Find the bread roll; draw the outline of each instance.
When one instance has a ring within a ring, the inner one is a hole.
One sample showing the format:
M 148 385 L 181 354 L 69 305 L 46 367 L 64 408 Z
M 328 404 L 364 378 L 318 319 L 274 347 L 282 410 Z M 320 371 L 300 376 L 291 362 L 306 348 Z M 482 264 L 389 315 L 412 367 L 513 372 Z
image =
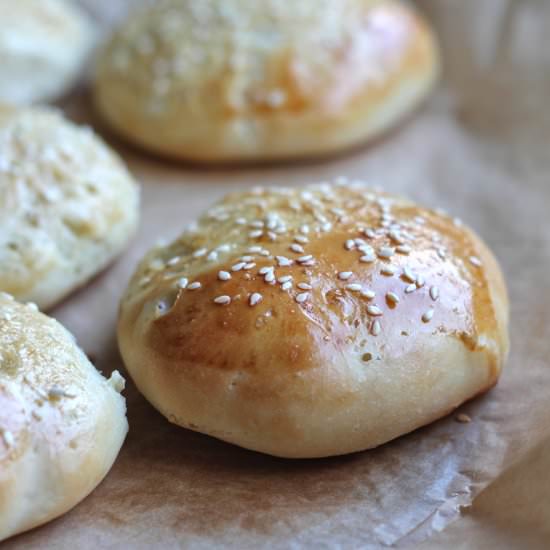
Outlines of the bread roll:
M 124 398 L 120 394 L 125 380 L 115 371 L 109 380 L 104 379 L 77 346 L 72 336 L 56 321 L 39 313 L 34 305 L 22 305 L 6 294 L 0 292 L 0 540 L 46 522 L 68 511 L 92 491 L 110 470 L 127 432 Z
M 381 133 L 396 123 L 422 100 L 432 87 L 438 71 L 438 54 L 432 31 L 411 8 L 395 0 L 296 0 L 291 2 L 268 0 L 164 0 L 145 11 L 137 11 L 116 33 L 100 57 L 96 72 L 95 97 L 98 108 L 114 129 L 134 143 L 161 155 L 198 161 L 251 161 L 323 155 L 349 147 Z
M 34 301 L 42 308 L 51 306 L 107 265 L 123 249 L 136 227 L 138 218 L 139 194 L 137 186 L 119 158 L 88 129 L 77 127 L 52 110 L 41 108 L 12 109 L 0 106 L 0 289 L 23 301 Z
M 128 371 L 145 397 L 172 422 L 254 450 L 278 456 L 300 458 L 339 455 L 374 447 L 437 419 L 496 384 L 508 347 L 508 304 L 506 288 L 496 260 L 481 240 L 459 221 L 396 196 L 374 191 L 360 183 L 342 180 L 336 185 L 322 184 L 299 188 L 260 188 L 226 197 L 170 246 L 153 249 L 140 264 L 121 303 L 118 331 L 119 345 Z
M 0 101 L 15 104 L 24 104 L 52 100 L 66 92 L 75 81 L 95 43 L 96 32 L 91 20 L 74 2 L 67 0 L 0 0 Z

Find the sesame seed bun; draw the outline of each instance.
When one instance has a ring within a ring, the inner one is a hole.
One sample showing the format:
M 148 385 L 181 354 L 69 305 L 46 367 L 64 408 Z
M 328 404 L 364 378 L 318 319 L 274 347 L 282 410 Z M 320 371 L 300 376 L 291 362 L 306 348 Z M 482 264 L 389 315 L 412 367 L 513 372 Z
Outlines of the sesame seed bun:
M 8 108 L 0 105 L 0 289 L 14 295 L 19 300 L 36 302 L 42 309 L 51 306 L 102 269 L 120 253 L 135 230 L 138 221 L 139 189 L 121 161 L 91 130 L 75 126 L 53 110 L 44 108 Z
M 0 540 L 42 524 L 66 512 L 90 493 L 106 475 L 115 460 L 127 432 L 124 398 L 119 394 L 125 385 L 122 377 L 115 371 L 109 380 L 104 379 L 77 346 L 72 336 L 56 321 L 38 312 L 35 306 L 17 303 L 8 295 L 0 292 Z
M 411 7 L 394 0 L 325 0 L 314 2 L 299 0 L 289 3 L 270 0 L 165 0 L 144 11 L 137 11 L 115 34 L 100 56 L 95 77 L 95 101 L 100 112 L 116 131 L 140 146 L 166 156 L 197 161 L 248 161 L 297 158 L 333 153 L 372 138 L 396 124 L 424 98 L 432 87 L 438 72 L 438 52 L 432 31 Z
M 73 85 L 93 47 L 96 39 L 96 32 L 90 18 L 78 7 L 77 3 L 64 0 L 0 0 L 0 101 L 15 104 L 24 104 L 54 100 L 64 93 Z
M 299 188 L 262 188 L 227 196 L 170 246 L 153 249 L 140 264 L 122 301 L 118 326 L 119 347 L 129 372 L 143 395 L 172 422 L 247 448 L 282 457 L 304 458 L 337 455 L 372 448 L 439 418 L 496 383 L 508 350 L 508 302 L 506 288 L 496 260 L 479 238 L 459 221 L 401 198 L 369 189 L 359 182 L 340 181 L 337 185 L 322 184 Z

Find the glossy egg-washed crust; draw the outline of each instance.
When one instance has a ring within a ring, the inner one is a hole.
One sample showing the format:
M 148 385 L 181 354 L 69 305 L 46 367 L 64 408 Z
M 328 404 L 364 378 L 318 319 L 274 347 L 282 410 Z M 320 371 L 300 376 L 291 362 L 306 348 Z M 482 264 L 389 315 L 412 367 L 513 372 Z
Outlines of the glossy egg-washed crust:
M 165 0 L 130 17 L 115 34 L 100 56 L 95 78 L 95 102 L 113 128 L 130 140 L 153 151 L 173 157 L 204 161 L 260 160 L 299 157 L 331 153 L 363 141 L 391 127 L 424 98 L 436 79 L 439 65 L 438 50 L 431 29 L 411 7 L 394 0 L 296 0 L 291 3 L 271 0 Z
M 96 370 L 76 344 L 73 337 L 56 321 L 38 312 L 36 306 L 20 304 L 7 294 L 0 293 L 0 540 L 48 521 L 69 510 L 92 491 L 108 472 L 118 453 L 127 431 L 124 398 L 119 394 L 125 383 L 116 370 L 108 381 Z
M 253 449 L 284 457 L 315 457 L 341 454 L 373 447 L 438 418 L 496 383 L 508 349 L 508 303 L 505 285 L 495 259 L 478 237 L 458 220 L 345 179 L 336 185 L 322 184 L 299 188 L 268 188 L 230 195 L 210 210 L 171 245 L 153 249 L 140 264 L 121 303 L 118 331 L 120 348 L 129 372 L 146 398 L 174 423 Z M 278 278 L 292 275 L 292 286 Z M 273 278 L 265 267 L 274 266 Z
M 137 226 L 139 210 L 139 188 L 120 159 L 89 128 L 77 127 L 56 111 L 46 108 L 13 108 L 0 104 L 0 291 L 8 292 L 20 300 L 36 302 L 42 309 L 50 307 L 106 266 L 124 248 Z

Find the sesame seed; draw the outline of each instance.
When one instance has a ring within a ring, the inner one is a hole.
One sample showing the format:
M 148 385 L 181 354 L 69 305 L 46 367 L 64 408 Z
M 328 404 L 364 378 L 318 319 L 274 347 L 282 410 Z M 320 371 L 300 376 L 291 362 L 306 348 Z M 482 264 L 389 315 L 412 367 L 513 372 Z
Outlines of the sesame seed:
M 266 274 L 274 271 L 274 266 L 264 266 L 260 268 L 258 272 L 261 275 L 266 275 Z
M 177 264 L 181 259 L 179 256 L 178 257 L 174 257 L 169 260 L 166 265 L 171 267 Z
M 369 299 L 369 300 L 374 298 L 376 294 L 375 292 L 369 289 L 363 289 L 361 292 L 361 296 L 366 298 Z
M 309 283 L 301 282 L 297 284 L 297 287 L 302 290 L 311 290 L 312 288 L 312 287 Z
M 154 271 L 159 271 L 163 269 L 165 266 L 163 261 L 159 259 L 155 259 L 149 264 L 149 268 Z
M 403 239 L 401 235 L 397 230 L 393 229 L 394 230 L 390 230 L 388 234 L 389 238 L 397 244 L 401 245 L 404 243 Z
M 362 290 L 362 288 L 361 284 L 357 283 L 350 283 L 345 286 L 345 289 L 354 292 L 358 292 Z
M 381 247 L 377 252 L 378 256 L 386 259 L 392 257 L 394 254 L 394 249 L 390 247 Z
M 367 238 L 371 239 L 375 238 L 376 235 L 373 229 L 369 228 L 366 228 L 363 232 L 363 233 Z
M 48 394 L 47 395 L 49 400 L 53 401 L 58 400 L 62 398 L 75 398 L 76 396 L 68 393 L 64 390 L 58 386 L 53 386 L 48 390 Z
M 260 230 L 255 230 L 250 232 L 249 235 L 250 238 L 258 238 L 262 236 L 263 235 L 263 231 L 259 229 Z
M 209 261 L 213 261 L 217 260 L 218 256 L 218 252 L 216 251 L 211 251 L 207 256 L 207 260 Z
M 371 263 L 375 261 L 376 259 L 374 255 L 375 254 L 366 254 L 360 257 L 360 262 L 367 263 Z
M 386 295 L 386 298 L 389 303 L 395 304 L 399 303 L 400 300 L 398 295 L 396 293 L 392 292 L 388 292 Z
M 285 257 L 286 256 L 276 256 L 276 259 L 280 267 L 285 267 L 293 265 L 294 261 L 290 259 Z
M 253 246 L 251 247 L 250 247 L 246 250 L 250 253 L 259 253 L 262 251 L 262 247 L 260 246 Z
M 420 216 L 416 216 L 414 219 L 414 220 L 417 224 L 421 225 L 425 224 L 425 220 L 424 218 Z
M 437 253 L 438 255 L 441 259 L 445 259 L 446 257 L 446 252 L 444 248 L 441 247 L 437 249 Z
M 434 286 L 432 286 L 431 288 L 430 286 L 429 294 L 432 300 L 435 301 L 438 299 L 439 295 L 439 291 L 438 287 Z
M 381 309 L 378 306 L 374 305 L 370 305 L 368 306 L 367 307 L 367 313 L 372 316 L 381 316 L 383 313 Z
M 266 227 L 270 230 L 276 230 L 278 227 L 278 223 L 276 219 L 271 219 L 267 221 Z
M 13 447 L 15 443 L 15 439 L 13 435 L 10 431 L 6 430 L 2 430 L 2 437 L 6 446 L 9 448 Z
M 381 330 L 381 325 L 379 321 L 378 320 L 374 320 L 371 327 L 371 334 L 374 336 L 376 336 L 380 334 Z
M 144 277 L 139 281 L 139 284 L 141 287 L 146 286 L 150 281 L 151 283 L 151 277 Z
M 270 240 L 270 241 L 274 241 L 278 238 L 277 237 L 276 233 L 272 232 L 273 231 L 268 231 L 267 235 Z
M 405 289 L 405 293 L 408 294 L 414 292 L 417 288 L 415 284 L 409 284 Z
M 231 303 L 231 299 L 230 296 L 226 295 L 220 295 L 213 299 L 214 303 L 215 303 L 219 305 L 227 305 Z
M 306 301 L 309 297 L 309 293 L 308 292 L 304 292 L 296 295 L 295 299 L 297 303 L 302 303 Z
M 392 276 L 396 273 L 396 269 L 395 267 L 390 265 L 386 265 L 381 268 L 380 273 L 387 276 Z
M 238 217 L 240 218 L 235 219 L 235 224 L 240 225 L 245 225 L 246 223 L 246 219 L 242 217 Z
M 286 275 L 278 278 L 277 281 L 282 284 L 292 280 L 293 277 L 290 275 Z
M 298 262 L 301 263 L 307 262 L 313 259 L 313 256 L 311 255 L 304 255 L 306 256 L 302 256 L 297 259 Z
M 305 267 L 309 267 L 315 265 L 315 260 L 312 259 L 301 263 L 301 265 Z
M 200 289 L 202 285 L 201 284 L 201 283 L 197 281 L 198 282 L 194 282 L 188 285 L 187 288 L 189 290 L 193 290 Z
M 281 289 L 285 291 L 290 289 L 291 287 L 292 289 L 292 282 L 290 281 L 286 281 L 281 285 Z
M 260 220 L 255 220 L 249 223 L 249 225 L 250 227 L 255 228 L 263 228 L 265 223 Z
M 254 293 L 250 296 L 249 300 L 249 304 L 250 306 L 254 306 L 258 304 L 258 303 L 262 301 L 263 297 L 260 293 Z
M 262 249 L 259 253 L 260 255 L 265 257 L 270 256 L 270 252 L 268 250 L 264 249 Z
M 231 269 L 233 272 L 237 272 L 244 268 L 244 266 L 247 264 L 244 262 L 240 262 L 235 264 L 231 267 Z
M 300 231 L 302 234 L 306 234 L 310 232 L 309 226 L 304 224 L 300 227 Z
M 469 260 L 471 264 L 477 267 L 480 267 L 482 264 L 481 260 L 478 257 L 474 256 L 470 256 Z
M 365 244 L 358 245 L 358 250 L 365 254 L 371 255 L 374 254 L 374 250 L 373 247 L 365 243 Z
M 403 244 L 396 247 L 396 252 L 406 255 L 410 254 L 412 248 L 408 245 Z
M 177 287 L 181 289 L 185 289 L 188 285 L 188 279 L 184 277 L 183 277 L 179 279 L 177 283 Z
M 222 281 L 226 281 L 230 279 L 231 279 L 231 275 L 229 272 L 225 271 L 219 271 L 218 274 L 218 279 Z
M 345 272 L 340 272 L 338 273 L 338 277 L 340 280 L 344 280 L 344 281 L 349 279 L 353 276 L 353 272 L 347 271 L 343 271 Z
M 256 265 L 256 263 L 252 262 L 248 262 L 250 263 L 246 263 L 243 267 L 244 270 L 249 270 L 255 267 Z
M 239 260 L 243 262 L 250 262 L 254 260 L 254 257 L 249 255 L 244 255 L 246 256 L 242 256 Z
M 300 235 L 296 235 L 294 238 L 295 241 L 301 244 L 305 244 L 309 242 L 309 239 L 304 235 L 298 234 Z
M 200 248 L 193 253 L 193 257 L 196 258 L 202 257 L 202 256 L 206 255 L 208 251 L 207 250 L 206 248 Z
M 422 314 L 422 321 L 425 323 L 427 323 L 431 321 L 433 317 L 434 313 L 434 312 L 433 308 L 431 308 Z
M 425 283 L 425 280 L 423 276 L 418 274 L 416 282 L 416 286 L 419 288 L 423 287 Z
M 290 245 L 290 250 L 296 253 L 304 254 L 304 249 L 301 245 L 294 243 Z
M 409 281 L 413 283 L 415 283 L 417 278 L 413 271 L 408 267 L 406 265 L 403 270 L 402 277 Z
M 276 278 L 274 272 L 272 271 L 268 272 L 267 272 L 264 277 L 264 281 L 267 283 L 271 283 L 275 282 Z
M 351 239 L 349 239 L 345 241 L 344 246 L 346 250 L 352 250 L 356 245 L 355 241 Z

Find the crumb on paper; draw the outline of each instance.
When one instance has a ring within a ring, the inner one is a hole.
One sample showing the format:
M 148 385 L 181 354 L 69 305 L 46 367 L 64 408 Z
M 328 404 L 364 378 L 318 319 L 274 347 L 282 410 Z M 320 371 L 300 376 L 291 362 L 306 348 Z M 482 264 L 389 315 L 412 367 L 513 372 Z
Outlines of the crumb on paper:
M 472 419 L 471 418 L 470 416 L 464 413 L 459 413 L 455 418 L 456 421 L 460 423 L 470 423 Z

